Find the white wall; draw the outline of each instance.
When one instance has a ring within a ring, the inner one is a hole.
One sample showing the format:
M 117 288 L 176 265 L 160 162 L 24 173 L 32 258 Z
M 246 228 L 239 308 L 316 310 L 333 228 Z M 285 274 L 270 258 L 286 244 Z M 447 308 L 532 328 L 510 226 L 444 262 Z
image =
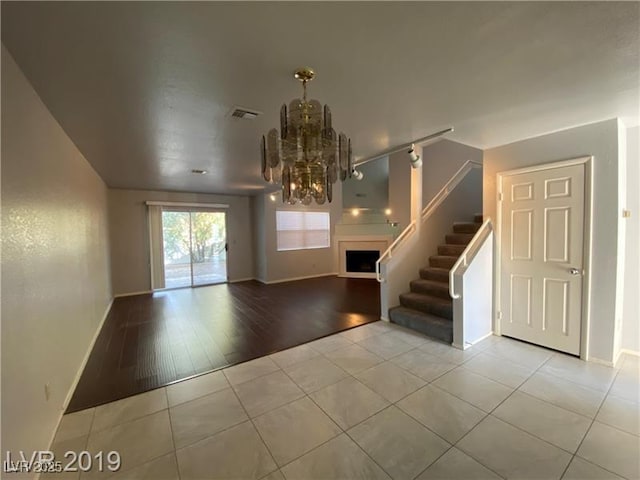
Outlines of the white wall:
M 191 193 L 114 189 L 108 189 L 109 217 L 111 245 L 111 265 L 113 294 L 117 295 L 148 291 L 151 289 L 149 259 L 149 237 L 146 201 L 190 202 L 201 203 L 217 203 L 228 204 L 227 215 L 227 236 L 229 247 L 227 255 L 229 281 L 254 278 L 254 264 L 252 242 L 253 235 L 249 197 Z
M 46 108 L 4 47 L 2 46 L 2 317 L 2 451 L 12 451 L 16 457 L 20 449 L 28 452 L 47 448 L 92 341 L 111 301 L 107 209 L 107 188 Z M 44 392 L 46 383 L 50 384 L 51 396 L 47 402 Z
M 388 196 L 388 179 L 389 175 L 388 158 L 386 156 L 364 164 L 356 168 L 364 175 L 363 180 L 357 180 L 353 178 L 345 180 L 342 185 L 343 206 L 346 210 L 354 207 L 367 208 L 382 210 L 388 208 L 389 199 Z
M 255 197 L 253 217 L 255 222 L 261 226 L 256 230 L 257 260 L 257 267 L 256 276 L 258 280 L 268 283 L 306 277 L 336 274 L 338 270 L 336 247 L 334 239 L 335 228 L 342 215 L 342 188 L 340 180 L 333 185 L 333 200 L 331 204 L 319 205 L 313 203 L 309 206 L 283 204 L 280 193 L 275 194 L 276 200 L 272 201 L 269 195 L 259 195 Z M 331 243 L 331 248 L 288 251 L 277 251 L 276 232 L 276 213 L 277 209 L 303 211 L 330 211 Z M 263 227 L 260 220 L 264 221 Z
M 422 191 L 423 207 L 425 207 L 466 161 L 470 160 L 482 163 L 483 159 L 483 151 L 479 149 L 463 144 L 444 139 L 423 147 L 422 152 L 423 165 L 422 169 L 423 175 L 423 189 Z M 475 213 L 481 213 L 483 207 L 479 204 Z M 478 183 L 478 188 L 481 188 L 481 183 Z
M 591 277 L 591 324 L 589 348 L 589 356 L 609 363 L 614 360 L 614 339 L 616 310 L 617 234 L 621 207 L 618 202 L 618 123 L 616 119 L 604 121 L 513 143 L 484 151 L 484 190 L 483 201 L 485 218 L 496 219 L 496 176 L 498 172 L 534 165 L 589 155 L 593 155 L 594 188 L 593 195 L 593 228 Z
M 640 127 L 627 128 L 627 173 L 626 177 L 627 191 L 626 208 L 631 211 L 631 217 L 625 220 L 626 224 L 626 259 L 622 335 L 622 348 L 640 353 L 640 274 L 640 156 L 639 152 L 640 140 Z

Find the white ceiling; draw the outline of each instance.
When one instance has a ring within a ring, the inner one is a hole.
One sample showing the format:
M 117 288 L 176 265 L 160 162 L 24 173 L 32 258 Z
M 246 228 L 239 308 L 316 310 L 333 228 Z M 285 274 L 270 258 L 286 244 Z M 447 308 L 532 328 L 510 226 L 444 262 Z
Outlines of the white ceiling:
M 110 187 L 226 193 L 255 193 L 266 186 L 260 177 L 259 137 L 278 124 L 279 106 L 300 94 L 299 84 L 290 76 L 296 67 L 307 64 L 317 70 L 317 78 L 310 86 L 310 96 L 332 106 L 335 128 L 350 135 L 358 159 L 449 126 L 456 127 L 451 139 L 483 148 L 619 115 L 630 125 L 638 124 L 639 86 L 639 3 L 584 2 L 554 3 L 495 2 L 411 3 L 389 2 L 322 3 L 52 2 L 2 2 L 2 40 L 55 117 Z M 227 116 L 234 104 L 265 112 L 256 120 L 239 120 Z M 189 173 L 193 168 L 209 170 L 208 176 Z

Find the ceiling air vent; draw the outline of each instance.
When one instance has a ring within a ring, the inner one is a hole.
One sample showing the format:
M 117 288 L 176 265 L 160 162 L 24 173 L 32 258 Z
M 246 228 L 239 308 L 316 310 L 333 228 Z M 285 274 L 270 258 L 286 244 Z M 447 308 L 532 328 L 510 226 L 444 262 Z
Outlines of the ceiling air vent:
M 232 117 L 242 119 L 253 119 L 260 115 L 262 112 L 241 107 L 235 106 L 231 111 L 229 115 Z

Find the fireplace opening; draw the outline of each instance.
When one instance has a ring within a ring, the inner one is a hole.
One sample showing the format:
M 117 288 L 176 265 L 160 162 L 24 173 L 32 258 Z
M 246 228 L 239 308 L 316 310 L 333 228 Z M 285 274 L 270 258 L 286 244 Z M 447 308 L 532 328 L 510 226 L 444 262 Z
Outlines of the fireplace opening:
M 375 272 L 375 262 L 379 259 L 380 253 L 378 250 L 346 250 L 346 272 L 363 273 L 371 273 Z

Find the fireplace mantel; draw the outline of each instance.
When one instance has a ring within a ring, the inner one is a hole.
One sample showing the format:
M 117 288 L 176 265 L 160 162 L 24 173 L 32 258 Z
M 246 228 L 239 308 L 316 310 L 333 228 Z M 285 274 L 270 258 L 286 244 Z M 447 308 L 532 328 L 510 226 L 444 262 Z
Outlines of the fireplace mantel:
M 350 236 L 336 236 L 335 241 L 337 246 L 336 250 L 338 255 L 338 276 L 350 278 L 376 278 L 375 271 L 370 272 L 352 272 L 347 270 L 346 251 L 364 251 L 377 250 L 381 256 L 393 241 L 393 237 L 389 235 L 352 235 Z

